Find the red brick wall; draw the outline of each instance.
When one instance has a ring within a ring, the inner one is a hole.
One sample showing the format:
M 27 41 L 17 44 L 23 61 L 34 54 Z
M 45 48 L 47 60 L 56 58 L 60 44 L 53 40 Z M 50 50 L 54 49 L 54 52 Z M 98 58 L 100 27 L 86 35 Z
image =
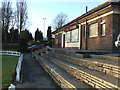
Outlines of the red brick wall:
M 57 34 L 59 35 L 55 35 L 55 40 L 54 38 L 55 42 L 54 47 L 59 48 L 61 47 L 62 41 L 62 34 Z
M 58 34 L 58 47 L 61 48 L 62 46 L 62 34 L 60 34 L 62 33 Z
M 81 38 L 82 42 L 82 46 L 81 49 L 84 50 L 85 50 L 86 45 L 85 34 L 85 25 L 82 25 L 82 29 L 81 27 L 82 31 L 82 40 Z
M 107 16 L 106 16 L 96 20 L 89 23 L 87 24 L 89 25 L 96 22 L 98 23 L 98 37 L 89 37 L 88 35 L 87 43 L 88 41 L 87 48 L 89 50 L 107 50 L 111 51 L 112 49 L 112 25 L 113 19 L 112 18 L 112 14 Z M 105 20 L 106 22 L 106 27 L 105 36 L 101 36 L 101 25 L 100 24 L 101 20 Z M 84 30 L 82 27 L 82 49 L 85 50 L 86 40 L 84 37 Z M 88 31 L 89 33 L 89 30 Z
M 98 19 L 87 24 L 89 25 L 96 22 L 98 23 L 98 37 L 91 37 L 91 39 L 88 35 L 87 41 L 88 45 L 87 43 L 87 49 L 90 50 L 105 50 L 112 51 L 116 51 L 117 49 L 115 46 L 114 42 L 115 42 L 117 37 L 120 32 L 120 13 L 119 15 L 117 14 L 112 14 L 108 15 L 104 17 Z M 86 25 L 82 25 L 81 30 L 82 28 L 82 45 L 81 49 L 84 50 L 86 50 L 86 45 L 85 30 L 84 32 L 85 28 L 84 30 L 85 27 L 84 26 Z M 62 39 L 62 34 L 59 34 L 55 36 L 55 46 L 57 47 L 61 47 Z M 105 20 L 106 22 L 106 27 L 105 36 L 101 36 L 101 24 L 100 24 L 102 20 Z M 78 49 L 76 46 L 75 49 Z M 64 47 L 67 48 L 69 47 Z
M 115 47 L 114 41 L 115 43 L 116 40 L 119 33 L 120 35 L 120 14 L 113 14 L 113 42 L 112 47 L 113 45 L 113 51 L 115 52 L 119 50 Z
M 57 47 L 58 45 L 58 35 L 55 35 L 54 43 L 54 47 Z

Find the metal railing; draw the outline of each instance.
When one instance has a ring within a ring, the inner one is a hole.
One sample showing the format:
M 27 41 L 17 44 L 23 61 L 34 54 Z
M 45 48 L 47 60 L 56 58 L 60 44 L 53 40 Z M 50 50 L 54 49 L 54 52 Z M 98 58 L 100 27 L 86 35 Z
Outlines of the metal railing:
M 21 80 L 22 82 L 21 76 L 21 72 L 23 59 L 23 54 L 19 53 L 21 52 L 13 51 L 0 51 L 1 56 L 2 55 L 6 55 L 19 56 L 18 63 L 16 69 L 16 81 L 20 82 Z M 15 86 L 16 87 L 14 84 L 10 84 L 10 87 L 9 85 L 8 90 L 15 90 Z
M 18 63 L 16 69 L 16 81 L 22 81 L 21 78 L 20 74 L 21 76 L 21 71 L 23 59 L 23 55 L 22 53 L 18 60 Z
M 3 55 L 7 55 L 20 56 L 21 54 L 22 53 L 15 51 L 0 51 L 0 54 Z

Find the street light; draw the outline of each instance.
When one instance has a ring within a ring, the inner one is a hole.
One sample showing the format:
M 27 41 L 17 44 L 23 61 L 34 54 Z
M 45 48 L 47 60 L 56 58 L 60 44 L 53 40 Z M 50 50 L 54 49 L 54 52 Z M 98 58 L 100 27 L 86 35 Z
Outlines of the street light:
M 44 39 L 45 37 L 45 22 L 46 18 L 43 18 L 44 22 Z

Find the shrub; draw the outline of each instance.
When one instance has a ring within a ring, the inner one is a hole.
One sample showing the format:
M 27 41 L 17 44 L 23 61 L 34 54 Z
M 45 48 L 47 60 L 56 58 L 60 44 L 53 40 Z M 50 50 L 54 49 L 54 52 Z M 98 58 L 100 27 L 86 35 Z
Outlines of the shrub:
M 27 41 L 28 40 L 24 38 L 20 38 L 19 43 L 19 51 L 22 52 L 27 52 L 28 50 Z

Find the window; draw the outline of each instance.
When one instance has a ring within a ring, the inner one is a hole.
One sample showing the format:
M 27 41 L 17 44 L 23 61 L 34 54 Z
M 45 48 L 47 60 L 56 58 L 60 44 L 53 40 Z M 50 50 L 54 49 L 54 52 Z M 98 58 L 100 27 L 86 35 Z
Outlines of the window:
M 105 24 L 105 20 L 102 20 L 101 25 L 101 36 L 105 36 L 105 29 L 106 25 Z
M 71 40 L 71 32 L 69 30 L 67 33 L 66 31 L 65 40 L 66 42 L 70 42 Z
M 72 35 L 71 40 L 73 42 L 77 42 L 78 40 L 78 29 L 74 29 L 76 30 L 72 30 L 72 32 L 71 37 Z
M 89 25 L 89 36 L 92 37 L 97 37 L 98 35 L 98 23 L 94 23 L 94 24 Z
M 84 34 L 84 38 L 86 38 L 86 26 L 83 26 Z
M 104 36 L 105 36 L 105 23 L 103 24 L 101 24 L 101 35 Z
M 70 31 L 66 32 L 65 39 L 66 42 L 77 42 L 78 40 L 79 33 L 78 29 L 77 29 Z

